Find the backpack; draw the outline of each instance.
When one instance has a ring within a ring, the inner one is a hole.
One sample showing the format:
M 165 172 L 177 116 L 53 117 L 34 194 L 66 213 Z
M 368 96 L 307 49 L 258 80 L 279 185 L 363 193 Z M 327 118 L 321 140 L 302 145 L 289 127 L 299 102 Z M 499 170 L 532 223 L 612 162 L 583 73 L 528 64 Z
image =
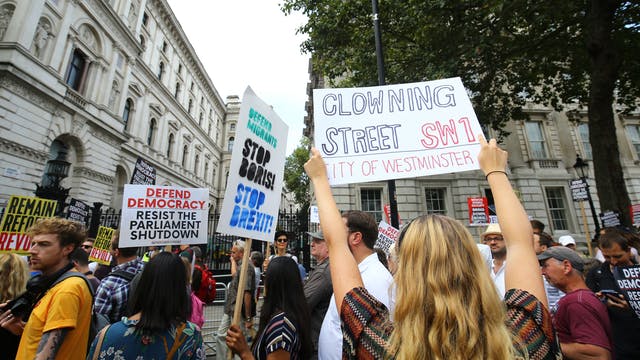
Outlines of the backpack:
M 110 324 L 108 317 L 103 314 L 97 313 L 94 310 L 94 299 L 95 295 L 92 288 L 90 283 L 86 277 L 81 273 L 73 271 L 68 271 L 62 275 L 52 284 L 50 288 L 54 287 L 57 284 L 71 277 L 78 277 L 82 278 L 85 282 L 88 288 L 92 298 L 92 314 L 90 324 L 88 342 L 87 352 L 88 352 L 94 339 L 99 332 L 105 327 Z
M 212 303 L 215 299 L 216 293 L 216 281 L 209 270 L 206 267 L 204 268 L 199 265 L 194 265 L 193 283 L 196 288 L 197 289 L 193 289 L 196 296 L 202 301 L 206 304 Z M 200 278 L 199 285 L 198 284 L 198 278 Z

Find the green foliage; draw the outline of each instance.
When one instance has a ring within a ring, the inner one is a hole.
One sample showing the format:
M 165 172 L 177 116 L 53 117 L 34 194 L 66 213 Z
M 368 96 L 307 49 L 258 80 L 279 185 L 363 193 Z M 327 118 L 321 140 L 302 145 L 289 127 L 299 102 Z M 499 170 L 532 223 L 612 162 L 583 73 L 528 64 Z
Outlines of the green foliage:
M 590 92 L 590 66 L 587 30 L 585 24 L 589 16 L 599 16 L 590 11 L 590 1 L 520 0 L 499 1 L 495 0 L 471 1 L 467 0 L 381 0 L 379 5 L 387 84 L 405 83 L 460 76 L 469 92 L 480 122 L 500 130 L 509 120 L 525 118 L 521 108 L 526 101 L 548 105 L 559 110 L 563 104 L 574 103 L 587 105 Z M 303 51 L 314 53 L 314 68 L 334 81 L 333 86 L 377 86 L 376 60 L 370 1 L 332 0 L 285 0 L 282 9 L 286 14 L 297 10 L 308 16 L 308 22 L 297 30 L 309 36 L 302 46 Z M 618 0 L 611 31 L 611 39 L 621 51 L 616 100 L 631 109 L 640 95 L 640 40 L 639 36 L 640 4 Z
M 286 158 L 284 172 L 284 186 L 287 191 L 293 193 L 295 201 L 298 204 L 303 208 L 309 207 L 310 199 L 309 193 L 310 185 L 309 179 L 304 169 L 304 164 L 309 158 L 310 149 L 311 143 L 309 139 L 303 136 L 298 147 Z

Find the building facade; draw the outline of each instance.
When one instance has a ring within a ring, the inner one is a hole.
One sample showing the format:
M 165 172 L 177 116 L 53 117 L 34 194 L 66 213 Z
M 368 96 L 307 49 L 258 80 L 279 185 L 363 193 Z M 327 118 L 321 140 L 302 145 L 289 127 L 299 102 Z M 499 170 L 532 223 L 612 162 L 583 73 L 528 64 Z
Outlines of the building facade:
M 121 208 L 123 187 L 130 181 L 136 159 L 142 158 L 153 165 L 157 172 L 156 184 L 208 188 L 213 210 L 221 208 L 236 122 L 240 104 L 237 96 L 222 100 L 166 0 L 0 0 L 0 208 L 11 195 L 33 195 L 36 185 L 46 183 L 47 161 L 62 158 L 71 164 L 61 186 L 69 189 L 69 197 L 89 203 L 99 202 L 114 209 Z
M 589 238 L 593 238 L 595 225 L 587 202 L 573 202 L 569 182 L 579 177 L 573 166 L 578 155 L 588 163 L 592 160 L 586 111 L 558 112 L 546 107 L 528 103 L 525 110 L 529 115 L 529 121 L 510 121 L 505 130 L 511 134 L 504 140 L 503 145 L 509 154 L 509 164 L 510 178 L 529 216 L 546 224 L 545 231 L 557 238 L 568 233 L 583 243 L 586 239 L 585 220 L 589 231 Z M 402 223 L 424 214 L 443 214 L 469 223 L 468 197 L 487 197 L 490 209 L 494 201 L 489 186 L 480 170 L 431 176 L 396 180 L 396 194 L 399 214 Z M 615 119 L 622 166 L 627 188 L 632 204 L 640 204 L 640 114 L 626 115 L 616 109 Z M 342 210 L 356 209 L 370 212 L 379 220 L 386 219 L 384 208 L 389 202 L 387 181 L 336 186 L 332 188 L 338 207 Z M 308 96 L 304 135 L 313 139 L 314 131 L 312 89 L 324 87 L 325 80 L 313 72 L 310 65 L 310 81 L 307 88 Z M 601 209 L 595 188 L 592 165 L 590 166 L 588 180 L 597 214 L 608 209 Z M 484 227 L 470 227 L 471 234 L 478 235 L 484 231 Z M 582 215 L 582 205 L 587 216 Z M 490 132 L 488 136 L 496 135 Z

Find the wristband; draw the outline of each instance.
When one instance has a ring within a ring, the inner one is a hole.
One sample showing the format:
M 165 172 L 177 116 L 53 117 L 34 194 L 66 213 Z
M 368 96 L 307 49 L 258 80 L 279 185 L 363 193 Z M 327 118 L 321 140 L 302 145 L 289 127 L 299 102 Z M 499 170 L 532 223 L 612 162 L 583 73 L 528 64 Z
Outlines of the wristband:
M 486 174 L 485 179 L 488 180 L 488 176 L 494 173 L 503 173 L 506 177 L 507 175 L 508 174 L 504 171 L 500 170 L 493 170 L 495 171 L 490 171 L 490 172 Z

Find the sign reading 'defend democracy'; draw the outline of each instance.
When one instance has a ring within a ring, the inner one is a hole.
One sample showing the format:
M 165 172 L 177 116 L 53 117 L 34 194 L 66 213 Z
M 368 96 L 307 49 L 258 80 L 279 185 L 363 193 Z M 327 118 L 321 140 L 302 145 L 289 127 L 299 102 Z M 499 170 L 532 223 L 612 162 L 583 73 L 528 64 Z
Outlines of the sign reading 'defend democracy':
M 635 266 L 621 267 L 614 267 L 613 275 L 619 287 L 625 294 L 625 298 L 628 302 L 630 307 L 640 319 L 640 265 L 633 265 Z
M 30 250 L 31 240 L 25 232 L 29 229 L 37 219 L 51 217 L 55 215 L 57 206 L 57 202 L 53 200 L 42 199 L 36 197 L 18 196 L 12 195 L 7 203 L 0 225 L 0 252 L 13 252 L 25 254 Z
M 237 124 L 236 138 L 233 149 L 227 185 L 222 209 L 217 229 L 218 232 L 242 237 L 267 241 L 273 241 L 273 233 L 276 226 L 282 188 L 288 127 L 271 108 L 255 95 L 249 86 L 244 94 Z
M 121 221 L 120 228 L 120 247 L 132 247 L 166 245 L 199 244 L 207 243 L 208 202 L 209 194 L 208 189 L 200 188 L 187 188 L 147 185 L 131 185 L 127 184 L 124 189 Z
M 375 244 L 374 248 L 378 248 L 384 251 L 388 256 L 389 252 L 390 246 L 395 243 L 399 233 L 399 230 L 390 225 L 384 221 L 380 221 L 378 229 L 379 233 L 378 234 L 378 238 Z
M 79 222 L 83 224 L 86 224 L 89 211 L 89 206 L 85 203 L 79 200 L 72 198 L 69 203 L 67 210 L 67 219 Z
M 482 131 L 460 77 L 426 82 L 362 88 L 326 89 L 315 89 L 313 96 L 314 105 L 315 145 L 322 154 L 327 166 L 327 171 L 330 183 L 334 185 L 440 174 L 478 169 L 477 156 L 480 148 L 477 136 Z

